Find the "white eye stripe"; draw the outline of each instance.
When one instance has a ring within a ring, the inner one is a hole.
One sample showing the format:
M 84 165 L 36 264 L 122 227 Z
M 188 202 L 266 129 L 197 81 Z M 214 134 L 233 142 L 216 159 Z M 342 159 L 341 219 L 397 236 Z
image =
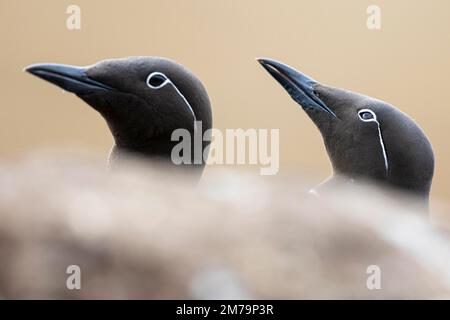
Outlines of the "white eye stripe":
M 170 83 L 177 93 L 183 100 L 187 106 L 193 117 L 194 121 L 194 129 L 196 132 L 197 128 L 197 119 L 192 107 L 188 101 L 185 97 L 170 79 L 164 74 L 160 72 L 154 72 L 148 75 L 146 82 L 147 86 L 152 89 L 160 89 L 166 85 Z M 162 82 L 162 83 L 157 85 L 157 86 L 152 85 L 150 82 L 155 76 L 157 77 L 161 77 Z
M 377 119 L 376 113 L 370 109 L 362 109 L 358 111 L 358 115 L 361 121 L 366 122 L 375 122 L 377 125 L 379 140 L 382 150 L 384 161 L 386 173 L 387 175 L 389 168 L 389 164 L 384 142 L 382 135 L 381 128 L 380 124 Z M 367 119 L 363 119 L 361 115 L 366 112 L 370 113 L 373 117 L 374 118 Z
M 185 97 L 179 90 L 171 81 L 170 83 L 179 95 L 184 101 L 188 107 L 194 119 L 194 129 L 196 132 L 197 128 L 197 119 L 195 114 L 191 106 L 188 101 Z

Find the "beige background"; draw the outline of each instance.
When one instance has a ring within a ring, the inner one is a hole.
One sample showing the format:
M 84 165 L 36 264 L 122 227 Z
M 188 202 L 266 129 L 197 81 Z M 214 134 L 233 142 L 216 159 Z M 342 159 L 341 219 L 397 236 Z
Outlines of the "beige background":
M 437 163 L 433 192 L 435 198 L 450 199 L 450 154 L 447 141 L 450 130 L 450 0 L 417 1 L 332 1 L 192 0 L 174 1 L 162 0 L 132 1 L 44 1 L 0 0 L 0 32 L 2 43 L 0 54 L 1 121 L 0 132 L 0 157 L 13 158 L 34 150 L 51 147 L 83 147 L 102 155 L 109 151 L 112 139 L 103 120 L 79 99 L 21 71 L 26 65 L 37 62 L 54 62 L 85 65 L 107 58 L 135 55 L 158 55 L 172 58 L 185 65 L 198 75 L 207 87 L 213 107 L 215 128 L 280 128 L 281 150 L 281 173 L 303 170 L 316 175 L 315 180 L 320 181 L 330 173 L 330 167 L 319 133 L 302 111 L 253 59 L 258 56 L 267 56 L 281 60 L 325 83 L 359 92 L 388 101 L 414 117 L 427 133 L 434 147 Z M 78 4 L 82 11 L 82 30 L 72 32 L 66 28 L 66 9 L 69 4 Z M 382 8 L 382 28 L 378 32 L 366 29 L 366 7 L 376 3 Z

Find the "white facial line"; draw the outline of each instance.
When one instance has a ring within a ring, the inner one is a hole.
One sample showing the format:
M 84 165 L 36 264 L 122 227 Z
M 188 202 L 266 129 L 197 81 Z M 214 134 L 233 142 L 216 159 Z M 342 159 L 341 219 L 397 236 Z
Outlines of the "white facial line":
M 375 122 L 377 125 L 379 139 L 382 150 L 384 161 L 386 173 L 387 175 L 389 168 L 389 164 L 384 142 L 382 135 L 380 123 L 378 122 L 376 114 L 372 110 L 368 109 L 363 109 L 358 112 L 358 114 L 360 114 L 364 112 L 368 112 L 372 114 L 374 118 L 366 120 L 361 118 L 362 121 L 367 122 Z
M 153 89 L 159 89 L 163 87 L 167 84 L 171 84 L 174 89 L 176 90 L 177 94 L 181 97 L 188 107 L 194 119 L 194 131 L 198 130 L 197 129 L 197 119 L 192 107 L 191 106 L 188 101 L 185 97 L 170 79 L 162 73 L 160 72 L 152 72 L 147 78 L 146 82 L 149 87 Z M 149 82 L 149 81 L 154 75 L 159 75 L 165 78 L 166 79 L 161 85 L 157 86 L 152 86 Z
M 197 128 L 197 119 L 193 110 L 187 99 L 185 97 L 175 85 L 169 80 L 169 82 L 180 96 L 184 101 L 188 107 L 190 111 L 191 112 L 194 119 L 194 129 L 196 132 Z
M 380 125 L 378 121 L 376 121 L 376 122 L 378 126 L 378 130 L 379 138 L 382 149 L 385 165 L 386 173 L 387 175 L 389 167 L 387 155 L 385 148 L 384 142 L 382 136 Z

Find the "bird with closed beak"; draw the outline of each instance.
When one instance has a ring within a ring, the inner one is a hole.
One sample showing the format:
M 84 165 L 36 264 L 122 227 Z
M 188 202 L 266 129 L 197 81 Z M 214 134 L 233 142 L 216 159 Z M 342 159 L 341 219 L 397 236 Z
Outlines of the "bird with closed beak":
M 415 196 L 427 207 L 434 169 L 434 157 L 431 145 L 425 134 L 414 120 L 400 110 L 385 102 L 360 94 L 322 84 L 316 81 L 287 65 L 273 59 L 259 58 L 258 61 L 304 110 L 320 131 L 333 168 L 333 175 L 326 181 L 313 190 L 317 194 L 333 186 L 338 179 L 351 181 L 363 179 L 384 186 L 389 186 L 395 189 L 404 191 Z
M 201 176 L 207 158 L 202 156 L 208 152 L 194 152 L 194 139 L 196 134 L 202 136 L 212 125 L 212 112 L 207 92 L 198 78 L 189 70 L 174 61 L 159 57 L 129 57 L 101 61 L 91 66 L 83 67 L 49 63 L 34 64 L 27 67 L 25 71 L 45 80 L 75 94 L 100 113 L 107 123 L 115 141 L 110 157 L 110 163 L 114 166 L 130 154 L 166 164 L 173 165 L 172 150 L 180 142 L 172 140 L 172 133 L 178 129 L 184 129 L 191 134 L 191 151 L 189 163 L 183 163 L 177 167 L 187 168 L 197 177 Z M 202 140 L 201 145 L 202 151 L 207 151 L 209 144 L 208 139 Z

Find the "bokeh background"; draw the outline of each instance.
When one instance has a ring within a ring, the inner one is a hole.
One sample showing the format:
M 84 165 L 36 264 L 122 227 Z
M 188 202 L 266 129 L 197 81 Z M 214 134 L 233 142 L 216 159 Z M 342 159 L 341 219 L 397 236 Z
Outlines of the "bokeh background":
M 450 153 L 448 143 L 450 128 L 450 0 L 345 1 L 191 0 L 106 1 L 0 0 L 0 71 L 1 100 L 0 105 L 0 157 L 13 159 L 27 153 L 45 148 L 85 148 L 100 155 L 107 154 L 112 144 L 112 138 L 103 120 L 78 98 L 21 71 L 28 64 L 39 62 L 55 62 L 80 65 L 87 65 L 106 58 L 140 55 L 166 56 L 179 61 L 197 74 L 207 88 L 212 103 L 215 128 L 280 128 L 280 174 L 303 170 L 313 174 L 317 183 L 330 174 L 331 170 L 319 132 L 302 111 L 253 59 L 259 56 L 267 56 L 286 62 L 322 82 L 369 95 L 392 103 L 416 119 L 428 135 L 434 147 L 437 165 L 432 193 L 433 197 L 446 200 L 450 198 Z M 66 9 L 71 3 L 81 6 L 81 30 L 67 30 L 66 25 Z M 368 30 L 366 9 L 372 3 L 381 7 L 381 30 Z

